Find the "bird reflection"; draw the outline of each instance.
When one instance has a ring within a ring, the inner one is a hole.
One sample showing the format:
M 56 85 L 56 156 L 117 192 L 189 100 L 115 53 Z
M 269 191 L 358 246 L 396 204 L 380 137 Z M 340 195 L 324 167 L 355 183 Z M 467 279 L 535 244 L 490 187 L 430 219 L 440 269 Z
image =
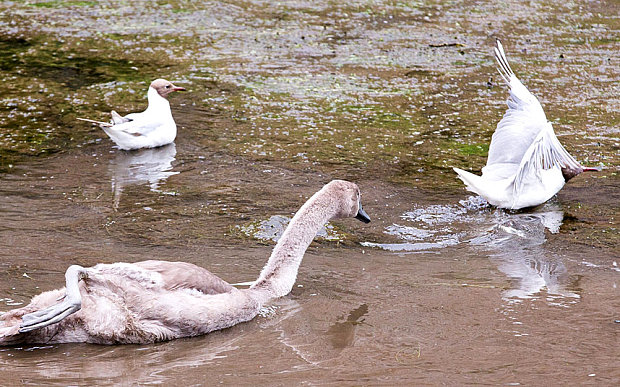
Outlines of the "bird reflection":
M 85 344 L 66 344 L 43 346 L 9 347 L 0 350 L 0 366 L 3 371 L 3 386 L 8 385 L 31 384 L 40 385 L 42 380 L 51 380 L 60 385 L 74 385 L 78 379 L 92 386 L 103 379 L 115 385 L 134 385 L 137 379 L 143 384 L 171 385 L 173 381 L 189 377 L 200 367 L 219 370 L 219 378 L 226 372 L 221 369 L 228 365 L 227 373 L 255 371 L 256 359 L 250 356 L 251 362 L 232 362 L 221 364 L 223 360 L 239 351 L 259 351 L 264 354 L 264 347 L 273 345 L 270 333 L 272 328 L 277 326 L 300 310 L 300 306 L 296 301 L 285 299 L 276 301 L 273 314 L 266 311 L 267 317 L 258 318 L 247 324 L 241 324 L 222 331 L 216 331 L 204 336 L 145 345 L 112 346 Z M 26 377 L 18 370 L 34 357 L 37 359 L 37 366 L 32 368 Z
M 174 142 L 166 146 L 129 152 L 123 151 L 119 151 L 114 158 L 110 160 L 109 169 L 111 176 L 111 181 L 114 198 L 113 207 L 116 211 L 119 206 L 122 193 L 125 187 L 131 185 L 148 184 L 152 192 L 159 192 L 159 187 L 168 177 L 180 173 L 172 171 L 172 162 L 175 161 L 176 149 Z
M 499 270 L 508 276 L 514 284 L 512 288 L 504 291 L 502 295 L 504 299 L 511 299 L 516 298 L 523 299 L 530 298 L 546 290 L 549 300 L 556 300 L 558 296 L 568 299 L 580 299 L 579 294 L 568 289 L 576 289 L 576 284 L 570 284 L 571 280 L 566 267 L 560 259 L 549 256 L 544 247 L 545 239 L 545 228 L 552 233 L 558 233 L 563 220 L 563 212 L 556 204 L 549 204 L 532 212 L 508 214 L 504 221 L 497 224 L 492 232 L 492 237 L 488 246 L 493 250 L 489 258 L 496 263 Z
M 400 239 L 401 243 L 380 243 L 362 242 L 363 246 L 376 247 L 400 253 L 442 249 L 453 245 L 468 244 L 483 251 L 511 281 L 511 288 L 502 293 L 504 299 L 530 298 L 544 291 L 552 302 L 557 302 L 561 299 L 572 302 L 579 298 L 578 285 L 570 276 L 564 263 L 556 256 L 549 253 L 545 245 L 547 230 L 552 233 L 558 233 L 563 222 L 564 214 L 560 206 L 552 200 L 538 207 L 526 211 L 512 212 L 492 208 L 474 196 L 456 205 L 433 205 L 416 208 L 400 216 L 399 224 L 389 225 L 384 232 Z

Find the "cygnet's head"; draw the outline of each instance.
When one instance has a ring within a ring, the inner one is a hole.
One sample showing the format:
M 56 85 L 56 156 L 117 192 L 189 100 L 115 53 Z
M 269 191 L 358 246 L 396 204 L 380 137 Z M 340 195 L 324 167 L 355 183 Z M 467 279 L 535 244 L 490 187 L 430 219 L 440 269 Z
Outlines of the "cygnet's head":
M 336 215 L 339 218 L 354 217 L 365 223 L 369 223 L 371 220 L 367 213 L 363 210 L 361 202 L 361 194 L 358 186 L 354 183 L 342 180 L 333 180 L 324 187 L 324 190 L 328 191 L 332 197 L 332 200 L 337 201 L 338 205 L 338 211 Z
M 150 87 L 156 90 L 161 97 L 167 98 L 170 93 L 177 91 L 185 91 L 186 89 L 182 87 L 178 87 L 171 83 L 171 82 L 164 79 L 156 79 L 151 83 Z

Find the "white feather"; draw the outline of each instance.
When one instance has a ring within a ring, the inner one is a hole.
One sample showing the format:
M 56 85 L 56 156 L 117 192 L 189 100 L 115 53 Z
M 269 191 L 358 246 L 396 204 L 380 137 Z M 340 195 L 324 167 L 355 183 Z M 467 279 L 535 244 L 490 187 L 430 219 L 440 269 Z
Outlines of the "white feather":
M 478 176 L 456 168 L 454 169 L 470 190 L 485 198 L 489 203 L 504 208 L 517 209 L 541 204 L 557 193 L 565 185 L 561 169 L 565 167 L 576 169 L 581 168 L 580 164 L 565 150 L 556 137 L 539 101 L 521 82 L 516 76 L 509 65 L 502 44 L 498 41 L 494 50 L 500 75 L 510 88 L 510 95 L 507 101 L 508 109 L 494 132 L 489 149 L 487 164 L 482 170 L 482 176 Z

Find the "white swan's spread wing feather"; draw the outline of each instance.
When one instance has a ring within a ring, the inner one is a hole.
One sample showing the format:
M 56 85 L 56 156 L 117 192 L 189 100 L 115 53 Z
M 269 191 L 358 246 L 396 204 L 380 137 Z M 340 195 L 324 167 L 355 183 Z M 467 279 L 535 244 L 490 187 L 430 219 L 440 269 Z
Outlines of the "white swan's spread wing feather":
M 522 104 L 514 107 L 510 107 L 498 125 L 493 135 L 489 149 L 487 161 L 487 165 L 511 163 L 514 164 L 519 164 L 528 148 L 547 123 L 543 112 L 541 117 L 538 113 L 537 109 L 532 109 L 532 105 Z

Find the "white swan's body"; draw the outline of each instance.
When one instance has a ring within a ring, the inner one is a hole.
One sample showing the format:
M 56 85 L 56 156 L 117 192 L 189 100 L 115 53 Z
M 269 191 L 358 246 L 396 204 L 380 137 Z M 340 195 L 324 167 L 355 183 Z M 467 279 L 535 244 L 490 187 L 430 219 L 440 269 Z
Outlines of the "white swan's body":
M 10 311 L 0 316 L 0 344 L 85 342 L 104 344 L 133 343 L 146 343 L 200 335 L 250 320 L 256 316 L 261 306 L 270 300 L 288 294 L 294 285 L 298 269 L 305 251 L 320 227 L 332 218 L 357 217 L 365 221 L 370 221 L 361 207 L 359 190 L 355 184 L 337 180 L 328 184 L 307 201 L 297 213 L 280 239 L 259 278 L 249 289 L 238 289 L 206 270 L 191 264 L 182 262 L 148 261 L 133 263 L 100 264 L 90 268 L 71 266 L 66 273 L 66 288 L 43 293 L 33 298 L 28 306 Z
M 176 139 L 177 129 L 176 124 L 173 118 L 167 97 L 171 92 L 185 90 L 184 88 L 177 87 L 168 81 L 161 79 L 157 79 L 150 84 L 147 95 L 148 106 L 145 111 L 138 113 L 132 113 L 122 117 L 116 112 L 112 111 L 112 124 L 84 119 L 79 120 L 97 123 L 117 145 L 120 149 L 127 150 L 158 147 L 172 143 Z
M 553 197 L 564 185 L 566 181 L 584 171 L 593 169 L 583 167 L 565 150 L 556 137 L 551 124 L 547 120 L 542 107 L 536 97 L 530 93 L 514 74 L 508 64 L 502 45 L 498 39 L 494 54 L 499 64 L 500 74 L 510 88 L 510 96 L 507 102 L 509 108 L 494 132 L 489 149 L 487 164 L 482 170 L 482 177 L 457 168 L 453 168 L 470 191 L 474 192 L 486 199 L 491 204 L 502 208 L 517 209 L 539 205 Z

